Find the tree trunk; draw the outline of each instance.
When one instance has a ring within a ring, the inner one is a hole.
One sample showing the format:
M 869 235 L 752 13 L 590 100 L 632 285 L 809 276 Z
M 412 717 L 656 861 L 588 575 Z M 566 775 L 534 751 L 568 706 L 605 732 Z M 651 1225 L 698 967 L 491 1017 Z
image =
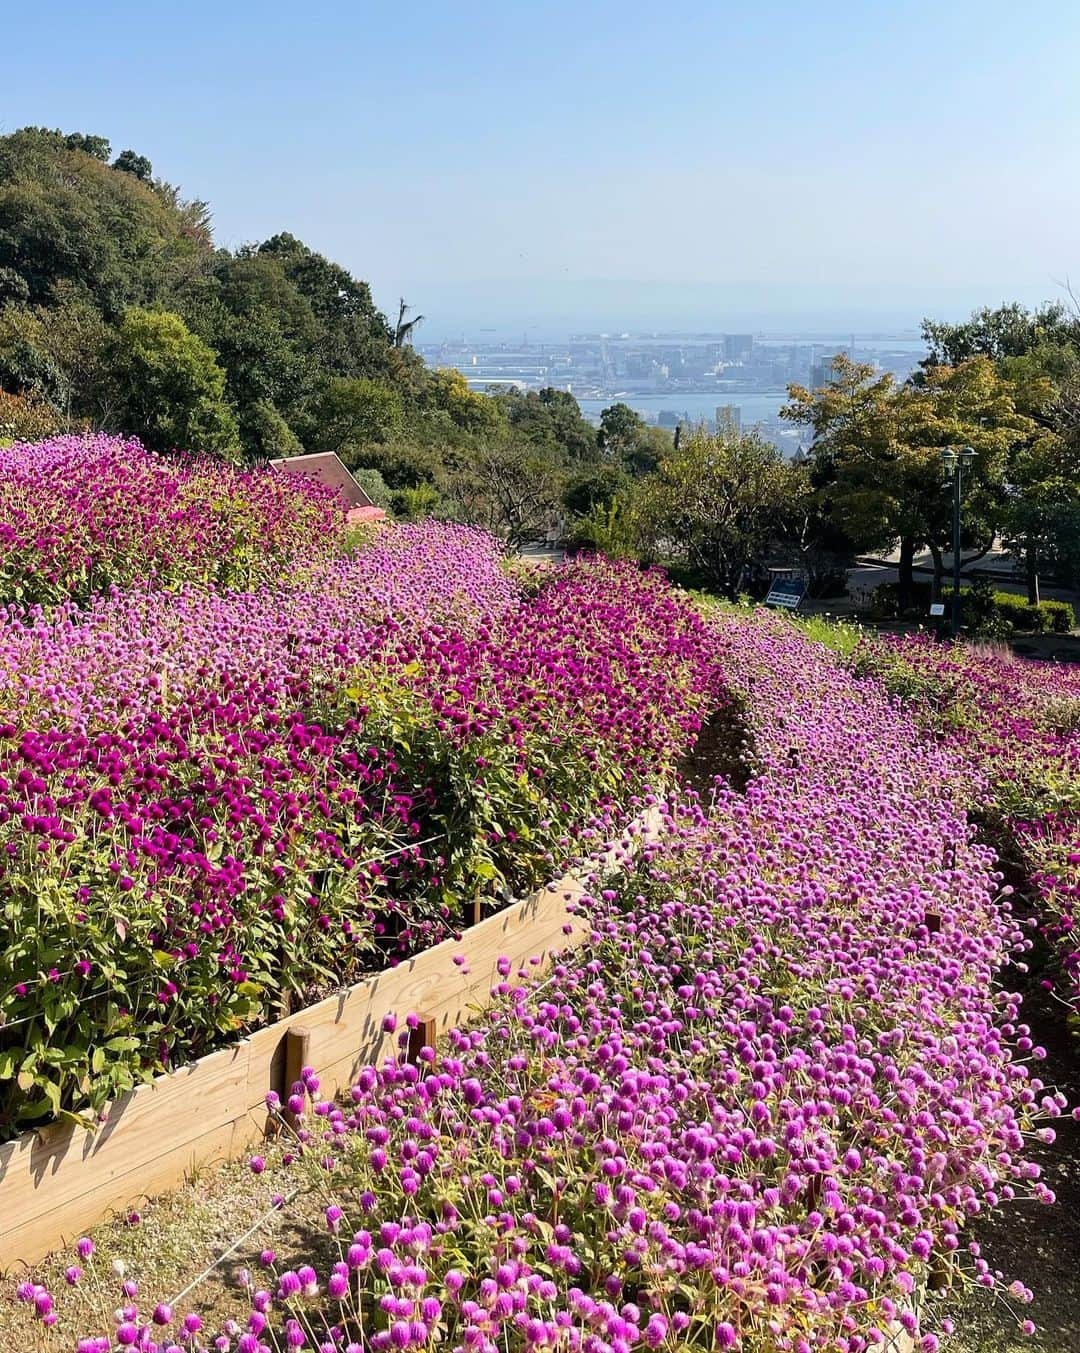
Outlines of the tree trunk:
M 914 538 L 907 536 L 903 536 L 900 543 L 900 557 L 898 567 L 898 604 L 901 611 L 908 608 L 912 604 L 914 592 L 914 565 L 915 545 Z
M 1038 547 L 1036 542 L 1030 535 L 1025 543 L 1025 561 L 1028 602 L 1033 605 L 1037 605 L 1039 601 Z
M 932 541 L 929 546 L 933 562 L 933 601 L 940 602 L 943 598 L 944 567 L 942 550 Z

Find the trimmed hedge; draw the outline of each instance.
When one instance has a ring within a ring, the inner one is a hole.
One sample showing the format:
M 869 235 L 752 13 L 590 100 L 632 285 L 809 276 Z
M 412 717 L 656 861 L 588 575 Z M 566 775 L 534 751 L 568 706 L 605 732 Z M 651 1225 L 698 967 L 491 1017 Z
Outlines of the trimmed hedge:
M 993 590 L 986 583 L 978 582 L 972 587 L 961 588 L 963 627 L 979 630 L 990 624 L 1009 624 L 1012 629 L 1038 633 L 1068 633 L 1076 623 L 1074 608 L 1069 602 L 1046 599 L 1034 605 L 1021 595 Z M 871 610 L 880 616 L 893 617 L 900 615 L 898 583 L 885 583 L 875 588 L 871 595 Z M 933 595 L 931 582 L 917 581 L 911 590 L 912 604 L 905 613 L 927 616 Z M 945 587 L 941 598 L 947 605 L 952 595 L 952 588 Z

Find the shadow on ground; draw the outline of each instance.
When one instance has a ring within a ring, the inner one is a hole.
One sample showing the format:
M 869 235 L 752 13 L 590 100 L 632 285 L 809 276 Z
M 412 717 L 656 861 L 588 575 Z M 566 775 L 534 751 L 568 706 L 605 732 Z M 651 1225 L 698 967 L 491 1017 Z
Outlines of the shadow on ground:
M 1058 1139 L 1051 1145 L 1033 1144 L 1027 1154 L 1042 1166 L 1044 1180 L 1058 1198 L 1052 1207 L 1033 1202 L 1014 1203 L 968 1227 L 968 1237 L 979 1241 L 990 1268 L 1002 1271 L 1007 1282 L 1017 1278 L 1036 1295 L 1030 1307 L 1010 1302 L 1012 1309 L 978 1291 L 950 1298 L 940 1313 L 951 1315 L 957 1324 L 957 1334 L 947 1345 L 955 1353 L 1080 1353 L 1080 1125 L 1068 1113 L 1054 1123 Z M 1025 989 L 1024 1018 L 1031 1027 L 1034 1041 L 1047 1049 L 1046 1061 L 1034 1064 L 1041 1079 L 1067 1093 L 1070 1109 L 1080 1102 L 1080 1041 L 1065 1027 L 1062 1005 L 1036 986 L 1034 990 Z M 1038 1327 L 1035 1337 L 1024 1337 L 1019 1331 L 1019 1320 L 1032 1319 Z

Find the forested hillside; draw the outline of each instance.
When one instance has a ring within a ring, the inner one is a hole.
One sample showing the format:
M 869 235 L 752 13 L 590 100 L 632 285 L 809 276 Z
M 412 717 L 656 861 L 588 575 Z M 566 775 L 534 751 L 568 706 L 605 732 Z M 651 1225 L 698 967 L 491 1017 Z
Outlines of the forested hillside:
M 558 516 L 606 502 L 627 479 L 652 467 L 670 439 L 620 407 L 605 437 L 584 420 L 573 397 L 557 390 L 488 396 L 471 390 L 457 371 L 430 371 L 412 350 L 407 306 L 394 324 L 376 308 L 368 284 L 286 231 L 232 251 L 215 245 L 210 207 L 156 174 L 149 158 L 131 149 L 115 155 L 105 137 L 30 127 L 0 138 L 0 437 L 25 439 L 86 428 L 135 435 L 151 450 L 193 449 L 248 462 L 308 451 L 335 451 L 356 471 L 375 501 L 408 518 L 434 514 L 472 519 L 516 540 L 543 533 Z

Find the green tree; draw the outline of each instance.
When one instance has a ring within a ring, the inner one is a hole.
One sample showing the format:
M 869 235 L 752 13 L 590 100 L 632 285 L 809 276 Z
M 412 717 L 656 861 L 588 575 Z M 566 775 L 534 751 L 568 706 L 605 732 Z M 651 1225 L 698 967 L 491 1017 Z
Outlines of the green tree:
M 106 369 L 110 330 L 92 304 L 75 296 L 60 296 L 56 305 L 29 308 L 9 305 L 0 310 L 0 388 L 26 394 L 52 407 L 58 427 L 70 427 L 85 422 L 100 423 L 107 411 L 108 394 Z
M 402 349 L 397 358 L 392 359 L 393 334 L 387 320 L 375 307 L 368 284 L 355 278 L 344 268 L 312 250 L 291 234 L 281 233 L 258 245 L 258 256 L 278 260 L 285 276 L 308 303 L 319 327 L 316 348 L 321 365 L 331 374 L 349 377 L 385 377 L 393 372 L 406 370 L 410 361 L 419 363 L 419 359 Z
M 631 454 L 646 426 L 644 420 L 625 403 L 616 403 L 603 410 L 596 442 L 599 448 L 609 459 L 623 460 Z
M 118 171 L 128 173 L 146 183 L 152 183 L 153 178 L 152 165 L 151 161 L 145 156 L 138 154 L 132 150 L 128 149 L 121 152 L 114 161 L 112 167 Z
M 992 359 L 999 373 L 1014 386 L 1016 409 L 1034 419 L 1033 433 L 1013 446 L 1007 473 L 1007 505 L 1001 531 L 1007 547 L 1024 566 L 1029 602 L 1038 601 L 1040 561 L 1055 557 L 1059 522 L 1069 532 L 1071 487 L 1076 478 L 1076 458 L 1068 452 L 1073 442 L 1067 431 L 1070 390 L 1080 389 L 1080 317 L 1061 303 L 1045 304 L 1033 311 L 1014 303 L 976 311 L 969 320 L 956 325 L 925 321 L 923 329 L 930 351 L 924 369 L 942 362 L 954 366 L 978 354 Z
M 425 412 L 440 412 L 447 415 L 455 430 L 489 439 L 498 437 L 507 428 L 495 401 L 470 388 L 464 375 L 453 368 L 439 368 L 429 374 L 423 390 L 422 407 Z
M 313 451 L 336 451 L 349 464 L 356 463 L 355 451 L 369 444 L 387 442 L 401 431 L 404 413 L 401 395 L 388 385 L 371 379 L 335 377 L 328 380 L 308 412 L 306 443 Z
M 300 425 L 311 387 L 319 377 L 314 361 L 282 331 L 277 313 L 257 303 L 241 314 L 232 312 L 217 295 L 189 310 L 189 325 L 213 350 L 225 374 L 227 399 L 237 412 L 241 440 L 247 457 L 256 458 L 290 452 L 272 450 L 288 441 L 300 444 L 291 423 Z
M 629 477 L 619 464 L 600 463 L 583 466 L 569 474 L 563 490 L 562 503 L 568 512 L 576 516 L 590 514 L 599 508 L 607 508 L 618 499 L 626 496 L 629 486 Z
M 177 448 L 233 457 L 239 450 L 237 422 L 225 398 L 225 375 L 207 344 L 190 332 L 179 315 L 132 308 L 123 315 L 108 355 L 113 401 L 108 420 L 116 430 L 136 435 L 150 448 L 165 451 Z
M 969 320 L 954 324 L 925 319 L 921 330 L 930 352 L 922 364 L 926 370 L 942 366 L 957 366 L 977 356 L 985 356 L 995 362 L 1024 355 L 1042 345 L 1076 345 L 1080 338 L 1080 321 L 1062 303 L 1047 303 L 1032 311 L 1015 302 L 995 308 L 985 307 L 975 311 Z
M 823 498 L 826 515 L 849 535 L 858 550 L 888 550 L 900 543 L 900 591 L 905 603 L 913 593 L 913 563 L 917 548 L 928 547 L 933 559 L 936 585 L 940 589 L 946 551 L 951 548 L 952 503 L 942 485 L 941 451 L 946 447 L 971 446 L 977 454 L 968 478 L 964 502 L 965 546 L 971 550 L 965 563 L 987 554 L 1004 519 L 1009 455 L 1036 432 L 1036 422 L 1016 408 L 1016 387 L 1001 377 L 988 357 L 976 357 L 956 367 L 929 367 L 919 384 L 897 386 L 892 376 L 841 357 L 834 359 L 832 380 L 813 393 L 797 385 L 789 387 L 790 402 L 781 415 L 813 430 L 812 478 Z
M 620 462 L 633 476 L 652 472 L 671 447 L 671 437 L 665 430 L 648 425 L 635 411 L 625 404 L 617 403 L 602 411 L 600 428 L 597 434 L 597 445 L 603 456 Z
M 110 143 L 107 138 L 91 134 L 77 133 L 70 133 L 63 138 L 65 146 L 69 149 L 78 151 L 102 162 L 107 162 L 111 151 Z
M 579 405 L 571 394 L 551 388 L 540 390 L 523 392 L 516 389 L 502 391 L 493 398 L 509 426 L 515 440 L 545 447 L 551 452 L 560 453 L 575 461 L 595 460 L 597 452 L 597 432 L 581 414 Z
M 109 148 L 103 139 L 30 128 L 0 138 L 0 299 L 39 305 L 52 304 L 61 285 L 91 301 L 107 320 L 115 320 L 125 308 L 168 301 L 211 261 L 210 238 L 196 205 L 183 203 L 168 185 L 147 184 L 131 173 L 117 172 L 102 161 Z
M 641 482 L 634 506 L 642 539 L 657 557 L 674 559 L 687 566 L 708 587 L 732 599 L 765 568 L 774 549 L 790 540 L 800 501 L 806 490 L 805 471 L 785 460 L 782 453 L 755 433 L 735 434 L 724 430 L 712 435 L 700 427 L 692 430 L 660 463 L 656 474 Z

